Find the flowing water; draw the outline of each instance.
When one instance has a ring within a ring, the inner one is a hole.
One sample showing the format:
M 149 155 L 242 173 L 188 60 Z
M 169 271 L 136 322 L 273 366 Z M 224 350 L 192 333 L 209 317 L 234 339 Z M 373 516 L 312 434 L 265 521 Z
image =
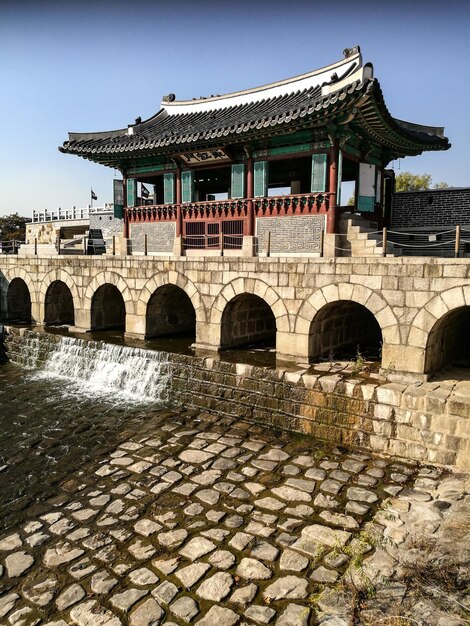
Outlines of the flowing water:
M 125 429 L 127 434 L 139 430 L 153 414 L 161 412 L 171 371 L 164 353 L 144 351 L 140 349 L 63 337 L 50 337 L 51 345 L 44 355 L 44 341 L 31 334 L 17 342 L 9 356 L 13 361 L 0 366 L 0 526 L 8 526 L 20 518 L 19 510 L 39 506 L 37 502 L 53 492 L 53 486 L 89 460 L 98 458 L 114 447 Z

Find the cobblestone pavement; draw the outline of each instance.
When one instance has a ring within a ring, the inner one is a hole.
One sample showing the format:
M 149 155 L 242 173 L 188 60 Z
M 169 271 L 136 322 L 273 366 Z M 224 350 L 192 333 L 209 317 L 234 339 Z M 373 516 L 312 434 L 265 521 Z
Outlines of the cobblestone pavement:
M 148 425 L 145 433 L 125 439 L 110 456 L 69 478 L 41 514 L 0 537 L 0 623 L 14 626 L 53 625 L 97 626 L 179 624 L 230 626 L 237 623 L 292 626 L 321 623 L 336 626 L 351 624 L 356 619 L 349 592 L 391 577 L 397 571 L 399 551 L 410 541 L 410 527 L 422 534 L 438 532 L 446 510 L 462 502 L 462 483 L 447 482 L 439 469 L 332 448 L 310 438 L 284 434 L 233 420 L 219 420 L 208 414 L 162 412 Z M 364 605 L 363 623 L 378 624 L 385 609 Z M 465 623 L 448 621 L 443 626 Z

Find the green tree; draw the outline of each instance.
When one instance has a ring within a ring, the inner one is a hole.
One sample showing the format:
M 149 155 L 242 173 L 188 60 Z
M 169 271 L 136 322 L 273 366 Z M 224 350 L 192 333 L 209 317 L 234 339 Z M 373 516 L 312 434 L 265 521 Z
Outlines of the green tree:
M 447 182 L 443 181 L 439 182 L 434 184 L 434 189 L 445 189 L 449 188 L 449 186 Z
M 13 214 L 4 216 L 0 216 L 0 241 L 10 241 L 14 239 L 23 240 L 25 239 L 26 228 L 26 224 L 32 220 L 26 217 L 21 216 L 17 213 Z
M 425 174 L 421 175 L 417 174 L 413 174 L 410 172 L 402 172 L 395 177 L 395 189 L 397 192 L 416 191 L 429 190 L 431 185 L 432 177 L 430 174 Z

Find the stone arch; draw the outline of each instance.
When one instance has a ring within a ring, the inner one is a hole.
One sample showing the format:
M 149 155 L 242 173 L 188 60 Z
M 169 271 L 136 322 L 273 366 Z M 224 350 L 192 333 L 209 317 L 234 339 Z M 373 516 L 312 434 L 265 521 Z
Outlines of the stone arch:
M 19 323 L 30 324 L 32 320 L 31 294 L 25 281 L 22 278 L 16 277 L 9 282 L 7 293 L 7 305 L 6 309 L 8 322 Z
M 424 351 L 424 373 L 430 374 L 459 358 L 470 358 L 470 341 L 467 340 L 470 321 L 470 285 L 458 287 L 453 287 L 432 298 L 416 315 L 412 321 L 407 344 Z
M 290 322 L 288 312 L 286 306 L 281 297 L 275 290 L 262 280 L 254 278 L 246 278 L 240 277 L 232 281 L 223 287 L 215 299 L 211 309 L 209 318 L 210 322 L 220 325 L 223 313 L 228 303 L 237 296 L 245 294 L 249 294 L 257 296 L 263 300 L 268 304 L 272 311 L 276 321 L 277 332 L 281 332 L 286 333 L 290 332 Z
M 63 269 L 54 269 L 47 273 L 41 283 L 39 291 L 40 300 L 39 303 L 42 321 L 47 324 L 46 313 L 46 298 L 48 291 L 53 283 L 60 282 L 66 285 L 70 292 L 72 299 L 73 310 L 75 311 L 80 308 L 80 297 L 78 288 L 73 276 L 67 271 Z
M 6 321 L 13 321 L 15 318 L 15 311 L 12 316 L 8 311 L 9 305 L 8 292 L 11 284 L 16 278 L 22 281 L 27 289 L 29 297 L 28 312 L 26 316 L 28 319 L 27 323 L 35 322 L 35 316 L 37 312 L 33 314 L 35 308 L 38 302 L 38 298 L 35 283 L 28 272 L 19 267 L 14 267 L 2 274 L 0 278 L 0 305 L 1 317 Z
M 145 318 L 147 314 L 147 309 L 150 299 L 157 290 L 168 285 L 172 285 L 182 290 L 188 297 L 194 309 L 196 317 L 196 323 L 206 323 L 206 311 L 200 293 L 192 281 L 184 275 L 176 271 L 172 270 L 162 272 L 153 276 L 146 282 L 139 295 L 136 305 L 136 314 Z
M 391 308 L 383 298 L 374 291 L 362 285 L 351 283 L 341 283 L 334 285 L 328 285 L 316 291 L 302 303 L 295 324 L 295 333 L 308 337 L 308 350 L 309 358 L 317 357 L 326 350 L 334 350 L 335 340 L 338 345 L 347 345 L 347 338 L 348 326 L 341 327 L 341 315 L 345 315 L 352 319 L 360 318 L 364 322 L 372 325 L 372 331 L 369 335 L 369 340 L 373 341 L 375 347 L 377 343 L 390 344 L 399 344 L 400 340 L 398 325 L 396 318 Z M 325 330 L 331 333 L 331 337 L 325 336 L 321 345 L 320 334 L 324 331 L 313 323 L 328 323 L 326 317 L 331 314 L 335 316 L 340 320 L 335 328 L 331 327 Z M 360 328 L 354 330 L 351 326 L 350 345 L 356 341 L 359 345 L 367 339 L 365 333 L 361 340 Z M 376 321 L 377 327 L 373 329 Z M 327 345 L 330 340 L 331 345 Z
M 56 280 L 51 282 L 46 292 L 44 300 L 44 324 L 49 325 L 69 325 L 73 326 L 75 322 L 75 308 L 72 293 L 67 284 L 60 280 Z
M 271 348 L 276 346 L 276 321 L 272 309 L 262 297 L 244 292 L 234 297 L 227 304 L 223 312 L 220 325 L 220 349 L 226 349 L 256 345 Z
M 125 331 L 126 323 L 126 311 L 124 299 L 122 294 L 116 286 L 110 283 L 104 283 L 97 288 L 92 297 L 90 315 L 92 331 L 101 330 L 121 330 Z
M 191 337 L 194 341 L 196 334 L 196 313 L 193 305 L 189 297 L 185 291 L 178 286 L 168 283 L 157 288 L 148 300 L 146 314 L 145 337 L 150 338 L 169 336 L 174 337 Z
M 326 304 L 316 313 L 310 325 L 308 349 L 309 359 L 314 360 L 334 354 L 337 359 L 348 360 L 353 359 L 359 353 L 368 359 L 377 360 L 381 353 L 381 348 L 383 341 L 381 329 L 374 316 L 369 309 L 353 300 L 339 300 Z
M 215 341 L 219 347 L 226 348 L 264 341 L 263 335 L 268 342 L 273 342 L 278 350 L 278 339 L 283 334 L 288 334 L 290 330 L 290 322 L 287 308 L 279 294 L 264 281 L 257 279 L 240 277 L 225 285 L 216 298 L 210 312 L 209 320 L 214 329 Z M 227 324 L 232 324 L 238 312 L 240 326 L 245 325 L 246 331 L 245 337 L 241 326 L 235 331 L 227 333 Z M 252 336 L 250 341 L 250 332 L 255 332 Z M 271 314 L 273 322 L 269 322 Z
M 83 308 L 87 310 L 91 310 L 92 299 L 95 293 L 101 285 L 109 284 L 115 286 L 120 292 L 124 302 L 126 315 L 133 314 L 134 310 L 134 304 L 130 288 L 125 279 L 117 273 L 108 271 L 104 271 L 96 275 L 90 282 L 85 291 L 83 298 Z

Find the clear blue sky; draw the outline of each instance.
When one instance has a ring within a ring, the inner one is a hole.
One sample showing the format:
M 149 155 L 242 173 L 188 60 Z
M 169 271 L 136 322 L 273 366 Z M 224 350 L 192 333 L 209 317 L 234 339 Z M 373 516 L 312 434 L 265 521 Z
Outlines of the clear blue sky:
M 68 131 L 99 131 L 125 127 L 139 115 L 144 119 L 158 111 L 162 96 L 174 91 L 179 99 L 229 92 L 293 76 L 342 59 L 342 49 L 359 43 L 365 60 L 372 62 L 392 116 L 419 123 L 444 126 L 453 146 L 449 151 L 401 160 L 400 169 L 431 174 L 434 182 L 444 180 L 453 186 L 470 186 L 470 0 L 349 1 L 246 0 L 125 2 L 81 1 L 2 0 L 0 11 L 1 131 L 0 142 L 0 215 L 16 211 L 29 216 L 33 209 L 87 206 L 92 186 L 101 203 L 112 200 L 113 170 L 74 156 L 61 154 L 57 149 L 67 138 Z

